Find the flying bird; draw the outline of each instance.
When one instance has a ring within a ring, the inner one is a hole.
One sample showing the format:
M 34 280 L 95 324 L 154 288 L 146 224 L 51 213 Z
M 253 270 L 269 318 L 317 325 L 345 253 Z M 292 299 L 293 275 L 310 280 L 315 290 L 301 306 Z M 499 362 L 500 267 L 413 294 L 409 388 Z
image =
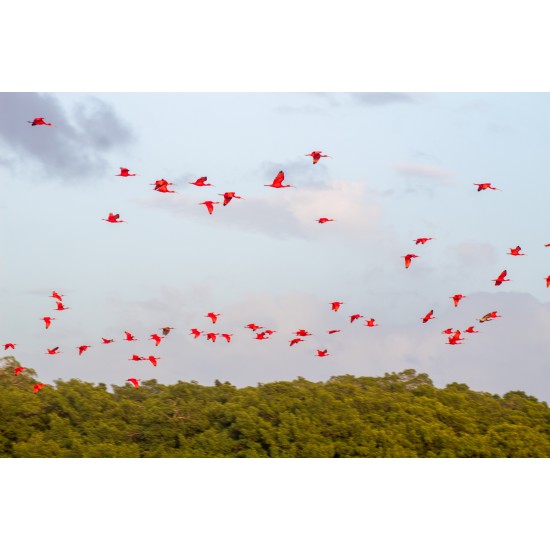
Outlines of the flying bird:
M 155 333 L 156 334 L 151 334 L 149 339 L 155 341 L 155 346 L 158 346 L 163 338 L 164 338 L 163 336 L 159 336 L 159 335 Z
M 265 340 L 269 339 L 269 334 L 268 336 L 266 332 L 255 333 L 255 339 L 260 340 Z
M 257 324 L 251 323 L 247 325 L 243 328 L 248 328 L 252 330 L 253 331 L 255 331 L 261 328 L 265 328 L 264 327 L 256 325 Z
M 445 343 L 452 345 L 462 344 L 461 340 L 464 338 L 456 337 L 456 335 L 452 335 L 454 336 L 448 336 L 448 342 Z
M 323 350 L 319 350 L 318 348 L 316 356 L 319 357 L 324 357 L 329 355 L 327 349 Z
M 453 301 L 454 302 L 454 306 L 457 307 L 461 299 L 466 298 L 467 296 L 460 294 L 456 294 L 450 297 Z
M 33 390 L 34 393 L 38 393 L 45 385 L 46 384 L 37 384 L 39 383 L 35 384 L 34 383 Z
M 92 346 L 88 345 L 82 345 L 77 347 L 78 351 L 79 349 L 79 355 L 82 355 L 83 351 L 84 352 Z
M 427 238 L 423 237 L 425 238 L 418 238 L 414 240 L 414 241 L 416 245 L 420 244 L 424 244 L 428 241 L 434 239 L 431 237 Z
M 344 302 L 331 302 L 331 305 L 332 311 L 338 311 L 340 307 L 340 306 L 344 304 Z
M 469 333 L 477 333 L 480 332 L 476 330 L 475 331 L 474 326 L 468 326 L 470 327 L 466 328 L 464 332 Z
M 545 278 L 546 284 L 547 289 L 549 286 L 550 288 L 550 275 Z
M 129 173 L 129 169 L 124 167 L 120 167 L 120 174 L 116 174 L 116 176 L 127 177 L 131 176 L 135 176 L 138 174 L 133 173 Z
M 304 340 L 300 338 L 295 338 L 289 341 L 291 346 L 298 344 L 299 342 L 303 342 Z
M 266 186 L 276 188 L 286 188 L 293 187 L 295 186 L 289 185 L 283 185 L 282 182 L 284 179 L 284 173 L 281 169 L 278 173 L 271 184 L 267 184 L 263 186 Z
M 436 319 L 435 318 L 433 315 L 433 309 L 432 309 L 422 318 L 422 322 L 425 323 L 432 319 Z
M 17 376 L 27 368 L 20 366 L 14 368 L 14 375 Z
M 147 359 L 145 358 L 135 354 L 133 354 L 131 358 L 127 359 L 131 361 L 141 361 Z
M 350 316 L 350 323 L 352 323 L 356 320 L 363 317 L 363 315 L 358 314 L 354 314 Z
M 208 186 L 213 186 L 213 185 L 209 183 L 205 183 L 207 179 L 207 177 L 206 176 L 198 178 L 195 182 L 190 182 L 188 183 L 199 187 Z
M 211 332 L 206 334 L 207 340 L 210 340 L 214 342 L 216 341 L 216 337 L 220 334 L 219 333 L 215 333 Z
M 157 360 L 161 359 L 159 358 L 161 357 L 155 357 L 152 355 L 151 355 L 144 359 L 149 360 L 152 364 L 152 365 L 156 367 L 157 365 Z
M 379 326 L 376 322 L 375 324 L 375 320 L 374 318 L 370 318 L 368 321 L 367 319 L 364 326 L 372 327 Z
M 49 296 L 56 299 L 56 300 L 61 302 L 64 295 L 62 295 L 56 292 L 57 291 L 52 291 L 52 294 Z
M 321 154 L 323 153 L 320 151 L 314 151 L 310 153 L 305 155 L 306 156 L 311 156 L 313 161 L 313 164 L 317 164 L 320 159 L 323 158 L 332 158 L 328 156 L 330 155 Z
M 444 330 L 443 329 L 442 334 L 450 334 L 454 333 L 454 329 L 452 328 L 448 328 Z
M 298 336 L 309 336 L 313 334 L 311 333 L 304 329 L 299 329 L 299 330 L 293 333 L 294 334 Z
M 204 317 L 209 317 L 212 321 L 212 323 L 216 323 L 216 322 L 218 318 L 221 314 L 216 314 L 212 312 L 210 312 Z
M 227 342 L 229 343 L 231 340 L 231 336 L 232 338 L 233 334 L 222 333 L 221 336 L 226 339 Z
M 194 336 L 195 339 L 199 337 L 204 331 L 199 331 L 198 329 L 194 328 L 192 328 L 189 334 Z
M 130 378 L 125 381 L 127 381 L 132 383 L 137 390 L 139 387 L 139 383 L 141 380 L 142 379 Z
M 36 117 L 38 118 L 34 118 L 33 121 L 26 121 L 29 123 L 33 126 L 40 125 L 53 126 L 53 124 L 44 121 L 44 117 Z
M 328 334 L 332 334 L 337 333 L 341 331 L 341 329 L 333 329 L 331 330 L 327 330 Z
M 219 201 L 205 201 L 201 203 L 197 203 L 200 205 L 205 205 L 210 215 L 212 215 L 212 214 L 214 210 L 214 204 L 220 204 Z
M 5 344 L 4 345 L 4 350 L 6 350 L 10 348 L 13 349 L 15 349 L 16 344 L 10 342 Z
M 167 326 L 161 329 L 164 336 L 168 335 L 170 332 L 170 331 L 175 329 L 175 327 L 171 327 Z
M 46 355 L 47 354 L 48 354 L 52 355 L 62 353 L 59 351 L 59 347 L 58 346 L 51 349 L 47 349 Z
M 503 282 L 507 282 L 512 280 L 508 279 L 505 278 L 507 274 L 507 270 L 503 270 L 499 276 L 497 277 L 498 278 L 491 280 L 495 282 L 495 286 L 500 286 Z
M 125 340 L 128 341 L 137 341 L 137 340 L 130 332 L 126 331 L 125 332 Z
M 53 320 L 55 320 L 55 318 L 49 317 L 48 316 L 41 318 L 45 323 L 45 328 L 47 329 L 50 327 L 52 319 Z
M 129 223 L 124 220 L 118 219 L 120 218 L 120 214 L 109 213 L 107 219 L 103 218 L 101 219 L 110 223 Z
M 497 311 L 493 311 L 486 314 L 480 319 L 477 320 L 481 323 L 485 322 L 490 321 L 493 319 L 501 317 L 501 316 L 497 314 Z
M 56 303 L 56 307 L 55 311 L 61 311 L 66 310 L 71 308 L 64 306 L 62 302 L 57 301 Z
M 332 222 L 335 220 L 333 219 L 329 219 L 325 217 L 322 217 L 316 220 L 314 220 L 321 224 L 323 224 L 328 222 Z
M 507 253 L 507 254 L 515 256 L 522 256 L 526 255 L 524 253 L 520 253 L 521 249 L 521 247 L 519 246 L 514 247 L 516 248 L 510 248 L 510 252 Z
M 107 339 L 102 337 L 102 343 L 105 344 L 109 344 L 114 342 L 114 339 Z
M 405 268 L 409 268 L 410 264 L 411 266 L 411 261 L 413 258 L 417 258 L 420 257 L 415 254 L 408 254 L 404 256 L 401 256 L 404 258 L 405 262 Z
M 243 197 L 239 196 L 236 195 L 235 192 L 226 192 L 224 193 L 219 195 L 224 197 L 223 206 L 225 206 L 234 198 L 239 199 L 243 199 Z
M 484 182 L 486 183 L 475 184 L 477 183 L 472 184 L 478 187 L 477 192 L 488 189 L 495 190 L 501 190 L 492 186 L 492 184 L 488 182 Z

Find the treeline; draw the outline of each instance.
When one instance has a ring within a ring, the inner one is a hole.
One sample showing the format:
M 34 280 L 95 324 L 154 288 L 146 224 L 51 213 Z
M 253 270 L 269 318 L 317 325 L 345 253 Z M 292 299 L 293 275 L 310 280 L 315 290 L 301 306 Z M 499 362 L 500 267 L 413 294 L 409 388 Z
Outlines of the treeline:
M 256 387 L 237 388 L 228 382 L 216 381 L 214 386 L 202 386 L 195 382 L 180 382 L 170 385 L 159 384 L 156 380 L 143 381 L 139 390 L 128 383 L 108 390 L 107 386 L 74 379 L 67 381 L 58 380 L 35 393 L 36 373 L 29 368 L 14 376 L 14 370 L 20 364 L 12 357 L 5 357 L 0 368 L 0 457 L 197 457 L 287 457 L 550 457 L 550 411 L 547 404 L 521 391 L 511 391 L 502 396 L 470 390 L 466 384 L 455 383 L 436 389 L 428 376 L 411 370 L 375 377 L 335 376 L 325 382 L 312 382 L 300 377 L 293 381 L 260 384 Z

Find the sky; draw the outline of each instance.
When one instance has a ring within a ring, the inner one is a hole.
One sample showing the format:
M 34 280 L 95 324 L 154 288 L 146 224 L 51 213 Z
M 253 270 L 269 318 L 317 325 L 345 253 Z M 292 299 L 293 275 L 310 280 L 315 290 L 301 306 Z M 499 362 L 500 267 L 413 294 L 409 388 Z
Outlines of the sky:
M 411 368 L 428 374 L 439 388 L 457 380 L 475 390 L 501 394 L 518 389 L 547 402 L 550 398 L 547 334 L 550 323 L 549 290 L 544 279 L 550 274 L 550 233 L 545 212 L 550 193 L 542 184 L 547 170 L 545 153 L 550 137 L 550 95 L 545 93 L 49 93 L 1 93 L 0 107 L 7 115 L 0 121 L 1 229 L 4 258 L 0 291 L 3 340 L 17 343 L 13 355 L 44 382 L 73 378 L 122 386 L 130 376 L 167 383 L 193 380 L 210 386 L 217 378 L 240 387 L 301 376 L 318 382 L 337 375 L 378 376 Z M 220 199 L 227 190 L 242 196 L 208 214 L 202 201 Z M 479 334 L 465 334 L 461 345 L 450 346 L 444 329 L 463 330 L 473 325 Z M 267 341 L 256 341 L 249 322 L 276 331 Z M 156 193 L 152 184 L 163 177 L 173 184 L 173 193 Z M 151 337 L 166 325 L 175 328 L 157 347 Z M 281 169 L 290 188 L 267 188 Z M 128 362 L 132 355 L 160 357 L 158 364 Z M 206 340 L 207 332 L 232 334 L 231 342 Z M 313 335 L 290 347 L 295 331 L 304 328 Z M 54 290 L 63 295 L 66 311 L 55 312 Z M 314 164 L 307 154 L 316 149 L 330 156 Z M 26 121 L 40 115 L 54 126 L 33 126 Z M 496 287 L 492 281 L 506 268 L 510 281 Z M 128 223 L 112 224 L 102 220 L 112 211 Z M 502 317 L 481 325 L 479 318 L 494 310 Z M 500 190 L 476 191 L 479 182 L 489 182 Z M 212 186 L 200 188 L 190 184 L 203 175 Z M 419 256 L 405 269 L 403 256 L 411 252 Z M 134 177 L 117 177 L 120 167 L 128 167 Z M 222 314 L 215 325 L 206 316 L 208 311 Z M 510 256 L 510 249 L 520 245 L 525 256 Z M 124 342 L 124 331 L 133 333 L 138 342 Z M 62 353 L 50 357 L 45 351 L 57 345 Z M 191 327 L 205 332 L 197 340 L 190 335 Z M 42 316 L 56 318 L 46 331 Z M 466 295 L 456 308 L 451 295 Z M 426 244 L 414 244 L 418 237 L 432 237 Z M 435 320 L 420 321 L 433 308 Z M 328 349 L 328 357 L 316 357 L 317 350 Z M 79 356 L 78 345 L 92 346 Z M 336 313 L 329 304 L 344 302 Z M 379 327 L 364 326 L 373 317 Z M 102 337 L 116 340 L 103 346 Z M 322 216 L 335 221 L 317 223 Z M 353 313 L 364 316 L 351 323 Z
M 476 390 L 500 394 L 517 388 L 548 401 L 545 331 L 548 317 L 546 241 L 548 102 L 548 91 L 546 18 L 535 0 L 517 5 L 467 0 L 455 8 L 430 0 L 414 2 L 358 3 L 281 2 L 267 10 L 246 0 L 175 5 L 161 0 L 152 7 L 99 1 L 83 15 L 64 0 L 41 3 L 5 6 L 2 33 L 4 83 L 0 97 L 0 250 L 0 335 L 18 344 L 12 354 L 45 381 L 72 377 L 121 385 L 131 372 L 166 384 L 179 379 L 211 384 L 217 378 L 241 385 L 303 376 L 318 381 L 343 373 L 371 376 L 409 368 L 428 373 L 438 387 L 457 380 Z M 234 541 L 242 548 L 274 548 L 295 540 L 320 549 L 365 541 L 410 548 L 485 547 L 512 548 L 545 540 L 540 501 L 547 493 L 546 461 L 531 460 L 271 460 L 94 460 L 7 461 L 2 512 L 10 515 L 12 541 L 20 546 L 30 518 L 44 548 L 69 548 L 58 536 L 58 526 L 91 547 L 111 539 L 138 548 L 182 540 L 206 547 Z M 495 308 L 502 315 L 456 346 L 445 345 L 444 327 L 464 327 Z M 207 311 L 221 312 L 219 327 L 234 333 L 233 342 L 192 341 L 187 329 L 208 327 Z M 209 215 L 198 203 L 228 189 L 244 196 Z M 278 330 L 269 341 L 253 341 L 243 325 L 253 321 Z M 157 349 L 146 338 L 164 324 L 176 327 Z M 126 361 L 132 352 L 160 355 L 159 367 Z M 156 194 L 149 185 L 161 177 L 175 183 L 176 194 Z M 290 348 L 288 332 L 307 327 L 315 336 Z M 377 318 L 378 328 L 348 323 L 351 312 Z M 280 169 L 295 189 L 266 189 Z M 62 292 L 69 310 L 55 314 L 51 290 Z M 205 174 L 216 187 L 199 189 L 185 183 Z M 503 191 L 476 192 L 473 182 L 491 181 Z M 307 154 L 316 148 L 332 156 L 313 166 Z M 506 267 L 512 280 L 497 288 L 490 281 Z M 56 126 L 32 128 L 26 121 L 41 115 Z M 112 225 L 101 220 L 112 210 L 129 223 Z M 412 251 L 421 256 L 405 271 L 401 256 Z M 140 177 L 115 178 L 120 166 L 130 167 Z M 455 310 L 448 297 L 457 292 L 468 295 Z M 47 332 L 40 318 L 49 313 L 58 318 Z M 140 342 L 122 342 L 123 330 L 133 330 Z M 64 353 L 52 358 L 43 354 L 55 342 Z M 332 354 L 322 359 L 312 356 L 320 343 Z M 423 325 L 419 319 L 433 306 L 436 319 Z M 505 253 L 518 244 L 527 256 L 514 258 Z M 118 339 L 111 347 L 98 347 L 101 335 Z M 336 222 L 315 224 L 321 209 Z M 94 345 L 79 358 L 75 346 L 86 343 Z M 346 302 L 337 314 L 328 308 L 333 300 Z M 419 236 L 435 237 L 423 246 L 412 243 Z M 326 326 L 343 328 L 328 340 Z M 266 518 L 280 519 L 276 533 Z

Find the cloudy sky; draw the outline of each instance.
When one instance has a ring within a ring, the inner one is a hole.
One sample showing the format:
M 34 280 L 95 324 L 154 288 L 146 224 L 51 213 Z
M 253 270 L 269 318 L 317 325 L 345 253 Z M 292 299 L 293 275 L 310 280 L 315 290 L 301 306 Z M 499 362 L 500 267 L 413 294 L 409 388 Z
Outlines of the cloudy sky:
M 1 298 L 3 342 L 16 342 L 15 357 L 46 382 L 71 378 L 121 385 L 129 376 L 169 383 L 184 379 L 211 385 L 216 378 L 240 386 L 301 377 L 320 381 L 339 374 L 374 375 L 411 368 L 428 373 L 438 387 L 457 380 L 475 389 L 499 394 L 518 389 L 550 402 L 547 334 L 550 327 L 549 291 L 544 280 L 550 273 L 550 232 L 546 211 L 549 198 L 546 153 L 550 139 L 550 94 L 536 93 L 37 93 L 1 93 L 0 147 L 2 263 Z M 480 333 L 466 335 L 462 345 L 450 346 L 442 331 L 449 327 L 463 331 L 472 324 Z M 242 196 L 209 215 L 202 201 L 219 201 L 227 190 Z M 190 329 L 233 335 L 230 343 L 190 337 Z M 266 341 L 255 340 L 248 322 L 277 331 Z M 155 193 L 152 183 L 163 178 L 173 183 L 174 193 Z M 163 326 L 176 327 L 156 348 L 150 337 Z M 134 354 L 160 357 L 158 366 L 127 361 Z M 303 328 L 314 334 L 291 348 L 292 333 Z M 267 188 L 281 169 L 290 188 Z M 62 293 L 68 310 L 56 312 L 52 291 Z M 491 282 L 506 268 L 511 281 L 497 287 Z M 331 156 L 314 164 L 307 154 L 315 149 Z M 483 324 L 477 320 L 495 309 L 503 317 Z M 112 211 L 128 223 L 110 224 L 102 220 Z M 476 191 L 479 182 L 490 182 L 501 191 Z M 188 184 L 203 176 L 214 186 L 201 188 Z M 54 126 L 33 126 L 26 121 L 39 116 Z M 403 256 L 411 252 L 420 256 L 405 270 Z M 128 167 L 136 177 L 116 177 L 120 167 Z M 450 298 L 453 294 L 468 296 L 456 308 Z M 421 318 L 433 308 L 435 319 L 423 325 Z M 215 326 L 205 315 L 210 311 L 221 314 Z M 49 315 L 56 319 L 47 331 L 41 318 Z M 134 334 L 138 342 L 124 342 L 124 330 Z M 45 349 L 59 346 L 61 354 L 49 357 Z M 337 313 L 330 310 L 332 301 L 345 302 Z M 525 257 L 507 254 L 519 244 Z M 328 349 L 329 357 L 316 358 L 316 349 Z M 433 237 L 424 245 L 414 244 L 418 237 Z M 101 345 L 101 337 L 115 339 L 114 344 Z M 333 218 L 334 222 L 317 224 L 319 217 Z M 79 345 L 92 346 L 80 357 Z M 365 316 L 351 324 L 352 313 Z M 380 326 L 364 326 L 373 317 Z

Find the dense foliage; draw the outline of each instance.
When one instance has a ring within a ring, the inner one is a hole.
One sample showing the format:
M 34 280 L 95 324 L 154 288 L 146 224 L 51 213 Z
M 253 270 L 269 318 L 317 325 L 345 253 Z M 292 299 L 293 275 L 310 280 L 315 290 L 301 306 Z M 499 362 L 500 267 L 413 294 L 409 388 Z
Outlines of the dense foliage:
M 300 377 L 294 381 L 269 383 L 238 389 L 229 383 L 216 381 L 214 386 L 202 386 L 195 382 L 179 382 L 172 385 L 158 384 L 156 380 L 144 381 L 138 390 L 129 384 L 109 388 L 104 384 L 94 384 L 75 379 L 44 386 L 38 393 L 33 392 L 36 373 L 30 368 L 14 377 L 14 368 L 20 365 L 13 357 L 5 357 L 0 372 L 0 457 L 384 457 L 550 457 L 550 411 L 546 403 L 517 390 L 501 396 L 470 390 L 465 384 L 453 383 L 442 389 L 436 388 L 428 376 L 411 370 L 374 377 L 336 376 L 325 382 L 311 382 Z

